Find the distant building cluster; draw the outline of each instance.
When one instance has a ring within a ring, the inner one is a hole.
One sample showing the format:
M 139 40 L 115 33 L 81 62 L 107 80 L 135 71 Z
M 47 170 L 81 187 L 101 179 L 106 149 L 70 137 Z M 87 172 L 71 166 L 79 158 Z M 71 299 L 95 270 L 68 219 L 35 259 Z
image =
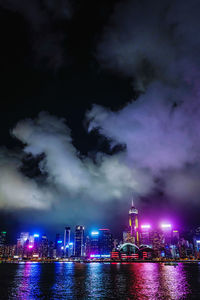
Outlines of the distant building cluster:
M 54 241 L 50 241 L 45 234 L 41 235 L 38 233 L 31 234 L 28 232 L 21 232 L 15 245 L 9 245 L 7 242 L 7 231 L 0 231 L 0 259 L 13 260 L 53 260 L 62 259 L 75 260 L 79 259 L 96 260 L 131 260 L 140 259 L 144 260 L 159 259 L 183 259 L 187 258 L 194 259 L 200 259 L 200 227 L 187 232 L 180 232 L 177 228 L 173 228 L 172 224 L 168 223 L 162 223 L 155 229 L 149 224 L 139 224 L 138 212 L 133 203 L 129 211 L 128 218 L 128 224 L 127 229 L 123 232 L 121 240 L 114 239 L 111 231 L 107 228 L 102 228 L 92 231 L 87 235 L 85 231 L 85 227 L 81 225 L 77 225 L 72 233 L 70 226 L 65 227 L 63 234 L 56 234 Z

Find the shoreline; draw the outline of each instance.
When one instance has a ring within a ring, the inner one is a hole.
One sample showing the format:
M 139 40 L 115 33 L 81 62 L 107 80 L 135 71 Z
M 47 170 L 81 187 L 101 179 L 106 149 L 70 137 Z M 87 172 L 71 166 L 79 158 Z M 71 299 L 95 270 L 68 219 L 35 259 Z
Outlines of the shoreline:
M 98 263 L 118 264 L 141 263 L 156 263 L 163 264 L 174 265 L 179 263 L 192 264 L 200 264 L 200 260 L 167 260 L 163 261 L 149 260 L 145 260 L 123 261 L 115 261 L 111 260 L 105 261 L 96 260 L 88 261 L 81 260 L 75 261 L 57 260 L 49 261 L 31 260 L 10 261 L 5 260 L 6 261 L 0 261 L 0 264 L 16 264 L 35 263 L 45 264 L 62 263 L 85 263 L 83 264 Z

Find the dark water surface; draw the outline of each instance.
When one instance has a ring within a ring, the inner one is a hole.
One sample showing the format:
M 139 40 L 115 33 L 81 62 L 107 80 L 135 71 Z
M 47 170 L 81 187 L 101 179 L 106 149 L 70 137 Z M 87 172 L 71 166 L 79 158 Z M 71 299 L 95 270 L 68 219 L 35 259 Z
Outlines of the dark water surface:
M 82 263 L 67 263 L 59 263 L 47 264 L 35 263 L 13 264 L 0 264 L 0 299 L 97 299 L 157 299 L 200 299 L 200 264 L 185 264 L 179 263 L 177 267 L 154 263 L 90 263 L 86 264 Z

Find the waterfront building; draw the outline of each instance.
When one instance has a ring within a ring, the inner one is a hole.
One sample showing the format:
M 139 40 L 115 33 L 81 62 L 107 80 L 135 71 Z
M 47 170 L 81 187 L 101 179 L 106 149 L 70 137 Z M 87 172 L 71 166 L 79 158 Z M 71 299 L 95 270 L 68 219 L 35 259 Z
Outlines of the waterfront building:
M 19 240 L 19 246 L 24 246 L 26 244 L 29 239 L 29 232 L 21 232 Z
M 71 249 L 70 245 L 71 243 L 70 238 L 71 228 L 69 227 L 65 227 L 64 236 L 64 253 L 65 257 L 70 257 L 72 253 L 71 253 L 70 249 Z
M 56 252 L 56 257 L 59 258 L 63 257 L 64 253 L 64 247 L 63 240 L 61 238 L 60 234 L 56 234 L 55 245 L 55 250 L 57 251 L 54 251 L 54 257 Z
M 161 228 L 163 236 L 163 243 L 168 246 L 170 246 L 172 243 L 172 225 L 167 223 L 163 223 L 162 225 L 161 223 Z
M 164 250 L 164 241 L 163 243 L 164 239 L 163 234 L 161 230 L 153 230 L 151 234 L 152 244 L 152 245 L 154 252 L 154 256 L 157 257 L 161 257 L 162 253 Z
M 142 226 L 141 224 L 140 231 L 140 244 L 143 245 L 148 246 L 152 246 L 151 240 L 150 236 L 151 238 L 151 228 L 150 224 L 143 224 Z
M 89 247 L 89 251 L 86 252 L 90 254 L 88 255 L 98 255 L 99 253 L 99 231 L 95 230 L 96 231 L 92 231 L 89 238 L 89 242 L 88 247 Z
M 109 257 L 111 252 L 113 248 L 113 238 L 111 233 L 109 229 L 99 229 L 98 231 L 96 230 L 91 232 L 90 236 L 89 247 L 89 254 L 90 256 L 101 257 Z
M 39 256 L 42 258 L 47 258 L 48 256 L 48 240 L 46 234 L 44 234 L 43 236 L 42 234 L 41 240 L 39 246 Z
M 0 246 L 2 246 L 6 245 L 6 240 L 7 232 L 5 231 L 1 231 L 0 236 Z
M 84 226 L 78 225 L 77 225 L 75 229 L 74 242 L 74 256 L 76 257 L 80 257 L 84 255 Z
M 113 248 L 113 237 L 109 229 L 99 229 L 99 254 L 102 255 L 109 255 Z

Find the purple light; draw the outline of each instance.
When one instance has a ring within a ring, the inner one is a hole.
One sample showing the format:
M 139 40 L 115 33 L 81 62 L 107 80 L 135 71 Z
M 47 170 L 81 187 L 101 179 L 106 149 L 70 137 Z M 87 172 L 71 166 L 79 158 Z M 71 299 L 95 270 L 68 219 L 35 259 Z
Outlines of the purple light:
M 141 225 L 141 228 L 144 229 L 150 229 L 151 226 L 148 224 L 144 224 L 146 225 Z
M 171 224 L 161 224 L 161 227 L 164 228 L 171 228 Z

